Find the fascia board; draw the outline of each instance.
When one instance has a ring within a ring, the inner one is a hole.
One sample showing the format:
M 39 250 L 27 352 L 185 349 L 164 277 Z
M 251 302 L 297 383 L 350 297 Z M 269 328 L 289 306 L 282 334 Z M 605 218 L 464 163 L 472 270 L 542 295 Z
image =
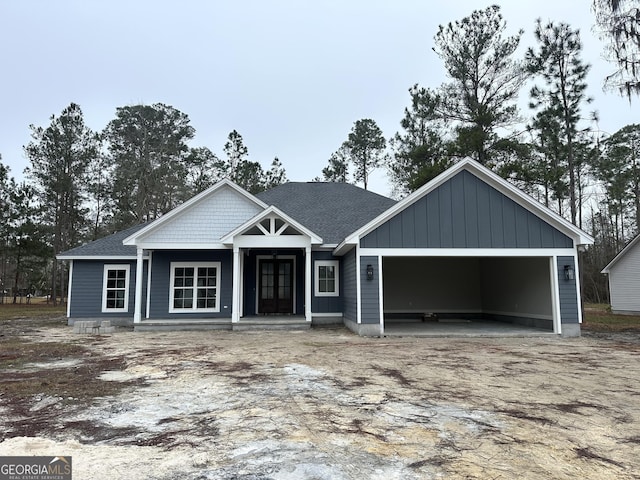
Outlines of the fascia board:
M 507 196 L 524 208 L 553 226 L 571 238 L 579 245 L 589 245 L 594 243 L 594 239 L 589 235 L 560 216 L 544 206 L 501 177 L 472 159 L 467 157 L 456 164 L 405 198 L 346 238 L 336 249 L 336 255 L 348 245 L 355 245 L 364 236 L 444 183 L 464 169 Z
M 634 245 L 640 241 L 640 234 L 633 239 L 601 270 L 601 273 L 606 274 L 610 274 L 610 269 L 634 247 Z
M 269 207 L 256 197 L 227 179 L 224 179 L 216 184 L 185 202 L 138 231 L 123 240 L 123 245 L 138 245 L 137 239 L 141 238 L 200 202 L 205 198 L 211 195 L 225 186 L 230 187 L 263 209 Z
M 138 258 L 135 256 L 126 256 L 120 255 L 116 256 L 96 255 L 87 255 L 83 256 L 79 255 L 69 255 L 71 256 L 63 255 L 56 256 L 56 260 L 103 260 L 107 261 L 116 260 L 135 260 Z M 141 258 L 148 260 L 150 256 L 146 255 Z
M 221 243 L 228 244 L 233 243 L 233 238 L 246 229 L 259 222 L 270 215 L 273 214 L 283 219 L 293 227 L 309 237 L 310 237 L 312 244 L 322 244 L 322 238 L 306 227 L 293 219 L 283 212 L 274 206 L 269 206 L 263 211 L 259 213 L 220 239 Z

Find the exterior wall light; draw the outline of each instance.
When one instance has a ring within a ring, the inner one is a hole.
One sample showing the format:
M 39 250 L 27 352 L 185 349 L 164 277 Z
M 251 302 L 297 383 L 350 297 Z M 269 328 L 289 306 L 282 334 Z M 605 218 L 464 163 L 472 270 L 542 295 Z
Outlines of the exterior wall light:
M 574 280 L 575 276 L 575 272 L 573 266 L 569 265 L 564 265 L 564 270 L 565 280 L 570 281 L 570 280 Z
M 367 280 L 369 281 L 373 280 L 374 274 L 373 266 L 370 264 L 368 264 L 366 268 L 366 270 Z

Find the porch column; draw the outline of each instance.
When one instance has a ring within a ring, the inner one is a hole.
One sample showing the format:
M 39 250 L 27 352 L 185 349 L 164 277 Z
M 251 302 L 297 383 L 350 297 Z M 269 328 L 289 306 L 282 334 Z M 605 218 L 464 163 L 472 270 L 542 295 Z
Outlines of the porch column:
M 312 268 L 311 251 L 311 247 L 307 246 L 305 249 L 305 317 L 307 322 L 312 322 L 312 310 L 311 306 L 312 302 L 312 293 L 313 289 L 312 280 Z
M 134 314 L 134 323 L 138 323 L 141 322 L 142 296 L 143 268 L 143 248 L 137 248 L 136 267 L 136 278 L 135 291 Z
M 233 280 L 232 285 L 232 323 L 238 323 L 240 319 L 241 303 L 241 284 L 240 277 L 241 273 L 240 264 L 240 251 L 239 247 L 234 245 L 233 250 Z

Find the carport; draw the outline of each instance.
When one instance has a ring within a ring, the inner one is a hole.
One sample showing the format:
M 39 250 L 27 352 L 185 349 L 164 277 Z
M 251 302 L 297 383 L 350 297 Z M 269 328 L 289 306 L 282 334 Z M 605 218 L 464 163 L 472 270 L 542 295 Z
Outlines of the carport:
M 345 268 L 355 261 L 358 282 L 354 302 L 359 308 L 345 311 L 345 324 L 360 334 L 386 334 L 409 323 L 414 329 L 446 329 L 495 328 L 505 334 L 519 328 L 550 334 L 579 336 L 581 317 L 578 251 L 593 242 L 593 238 L 486 168 L 466 158 L 429 182 L 357 231 L 336 248 L 335 254 L 345 255 Z
M 554 309 L 552 257 L 504 257 L 500 256 L 416 257 L 391 256 L 383 258 L 383 285 L 384 329 L 385 335 L 400 331 L 435 334 L 511 334 L 554 333 Z

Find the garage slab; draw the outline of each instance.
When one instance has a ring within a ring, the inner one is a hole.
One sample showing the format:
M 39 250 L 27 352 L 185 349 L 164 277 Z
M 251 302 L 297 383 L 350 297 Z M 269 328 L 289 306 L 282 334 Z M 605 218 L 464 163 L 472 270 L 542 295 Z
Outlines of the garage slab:
M 406 321 L 392 320 L 385 323 L 384 336 L 444 337 L 539 337 L 560 336 L 549 330 L 504 322 L 485 320 L 472 320 L 437 322 Z

